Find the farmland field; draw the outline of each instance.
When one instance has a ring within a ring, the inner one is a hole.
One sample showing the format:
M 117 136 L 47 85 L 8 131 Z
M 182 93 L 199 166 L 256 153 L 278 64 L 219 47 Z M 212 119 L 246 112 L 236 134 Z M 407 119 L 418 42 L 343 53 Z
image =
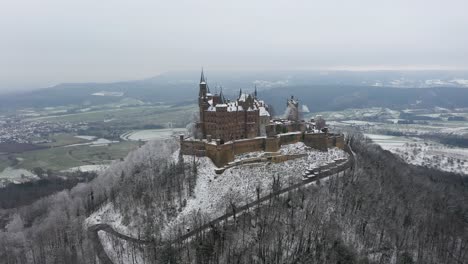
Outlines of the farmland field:
M 364 134 L 375 143 L 379 145 L 384 149 L 388 150 L 402 158 L 409 163 L 417 165 L 426 166 L 446 171 L 454 172 L 468 175 L 468 149 L 464 148 L 449 146 L 432 141 L 413 137 L 390 136 L 386 135 L 368 134 Z
M 172 106 L 170 105 L 143 105 L 143 106 L 119 108 L 94 110 L 60 115 L 46 115 L 27 119 L 29 120 L 38 121 L 36 120 L 47 121 L 70 122 L 72 123 L 87 122 L 93 123 L 94 126 L 99 126 L 104 128 L 115 127 L 120 129 L 127 128 L 143 128 L 146 126 L 154 126 L 156 125 L 165 126 L 170 123 L 177 127 L 184 127 L 192 119 L 192 113 L 197 109 L 195 105 Z
M 8 167 L 20 168 L 30 170 L 39 167 L 45 169 L 49 169 L 59 171 L 75 167 L 86 165 L 103 164 L 107 164 L 114 160 L 125 157 L 130 151 L 136 149 L 140 143 L 136 142 L 127 141 L 125 142 L 121 142 L 101 145 L 97 146 L 89 145 L 83 145 L 64 147 L 57 147 L 24 152 L 8 156 L 6 155 L 0 155 L 0 171 Z M 15 162 L 12 164 L 12 159 Z
M 156 129 L 140 130 L 132 131 L 125 133 L 121 135 L 121 139 L 126 140 L 137 141 L 141 140 L 142 141 L 146 141 L 158 139 L 163 139 L 171 137 L 171 136 L 186 132 L 186 128 L 176 128 L 172 129 Z

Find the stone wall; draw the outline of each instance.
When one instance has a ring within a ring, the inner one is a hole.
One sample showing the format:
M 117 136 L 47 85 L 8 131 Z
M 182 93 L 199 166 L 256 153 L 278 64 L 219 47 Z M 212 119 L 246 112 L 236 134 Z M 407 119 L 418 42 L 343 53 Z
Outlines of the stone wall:
M 293 144 L 301 141 L 303 133 L 297 132 L 295 133 L 291 133 L 281 134 L 279 135 L 280 141 L 280 146 L 282 145 Z
M 232 144 L 223 144 L 219 145 L 211 144 L 206 144 L 206 156 L 210 158 L 217 167 L 221 167 L 228 163 L 228 162 L 233 161 L 235 157 L 234 153 L 232 149 Z
M 305 145 L 306 145 L 313 148 L 325 151 L 328 147 L 328 142 L 327 138 L 328 138 L 327 134 L 323 133 L 319 133 L 315 134 L 304 134 L 304 138 L 303 140 Z
M 206 149 L 205 147 L 206 143 L 202 141 L 190 140 L 181 140 L 180 142 L 181 148 L 181 152 L 186 155 L 205 156 L 206 156 Z
M 229 145 L 233 144 L 233 149 L 234 155 L 237 155 L 245 153 L 257 151 L 261 151 L 265 149 L 265 138 L 261 137 L 257 137 L 259 138 L 254 138 L 250 139 L 242 140 L 235 141 L 234 143 L 229 143 Z
M 331 148 L 332 147 L 337 147 L 343 149 L 345 144 L 344 141 L 344 135 L 342 134 L 329 134 L 327 140 L 327 147 Z
M 206 156 L 210 158 L 216 166 L 221 167 L 234 160 L 236 155 L 245 153 L 258 151 L 273 152 L 277 152 L 282 145 L 293 144 L 298 142 L 302 142 L 306 145 L 313 148 L 325 151 L 329 148 L 333 147 L 344 148 L 344 135 L 340 134 L 334 134 L 318 133 L 312 134 L 298 132 L 292 133 L 280 134 L 274 137 L 260 137 L 249 139 L 238 140 L 233 142 L 228 142 L 224 144 L 220 144 L 220 142 L 214 142 L 190 140 L 184 140 L 182 137 L 180 141 L 182 153 L 188 155 Z
M 275 152 L 279 151 L 280 147 L 280 138 L 278 137 L 268 137 L 266 138 L 265 139 L 265 151 L 268 152 Z

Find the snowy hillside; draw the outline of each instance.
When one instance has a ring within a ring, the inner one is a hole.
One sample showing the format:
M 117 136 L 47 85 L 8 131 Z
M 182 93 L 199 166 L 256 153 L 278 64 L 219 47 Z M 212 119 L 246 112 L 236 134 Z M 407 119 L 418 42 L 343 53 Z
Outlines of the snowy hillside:
M 334 159 L 347 157 L 346 153 L 340 149 L 335 148 L 325 152 L 309 149 L 301 142 L 295 144 L 285 145 L 280 150 L 281 154 L 293 154 L 308 153 L 306 157 L 288 161 L 281 163 L 258 163 L 234 167 L 226 170 L 223 174 L 219 175 L 215 173 L 216 166 L 212 163 L 210 159 L 205 157 L 198 159 L 199 167 L 199 174 L 195 190 L 194 196 L 187 201 L 187 205 L 174 220 L 169 223 L 163 232 L 163 236 L 167 238 L 175 235 L 178 229 L 190 228 L 192 218 L 195 213 L 199 213 L 205 219 L 213 219 L 222 215 L 229 209 L 232 203 L 238 207 L 255 200 L 257 195 L 257 189 L 260 189 L 260 196 L 265 196 L 271 192 L 274 177 L 279 177 L 282 186 L 287 186 L 297 182 L 301 181 L 303 172 L 308 168 L 324 165 L 333 161 Z M 256 156 L 263 153 L 259 152 L 251 155 Z M 186 155 L 185 160 L 191 157 Z
M 166 239 L 176 236 L 176 232 L 183 229 L 190 228 L 195 215 L 207 220 L 216 218 L 224 214 L 231 205 L 241 206 L 256 199 L 258 189 L 260 197 L 271 193 L 274 177 L 278 178 L 282 187 L 301 181 L 303 172 L 309 168 L 324 165 L 333 161 L 338 158 L 346 158 L 348 154 L 340 149 L 336 148 L 324 152 L 308 148 L 302 142 L 283 146 L 279 152 L 283 154 L 308 154 L 304 157 L 280 163 L 257 163 L 239 166 L 227 169 L 224 173 L 219 175 L 215 173 L 216 167 L 208 157 L 196 158 L 198 173 L 197 179 L 192 195 L 187 197 L 185 206 L 177 208 L 178 213 L 174 218 L 162 214 L 154 221 L 160 224 L 166 223 L 165 227 L 161 228 L 162 238 Z M 112 203 L 108 203 L 89 217 L 86 222 L 88 226 L 100 223 L 107 223 L 120 233 L 135 237 L 141 236 L 142 219 L 133 216 L 128 224 L 124 224 L 123 217 L 118 209 Z M 236 160 L 265 154 L 263 151 L 236 156 Z M 179 154 L 177 149 L 172 155 L 170 159 L 177 161 Z M 192 161 L 194 156 L 184 156 L 184 161 Z M 135 207 L 135 212 L 141 212 L 143 208 Z M 140 151 L 151 152 L 147 149 Z

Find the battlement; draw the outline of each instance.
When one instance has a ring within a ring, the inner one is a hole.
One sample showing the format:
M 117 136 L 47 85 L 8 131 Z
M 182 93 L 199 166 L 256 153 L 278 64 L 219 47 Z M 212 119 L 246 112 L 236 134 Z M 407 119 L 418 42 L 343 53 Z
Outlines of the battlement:
M 181 135 L 180 137 L 181 153 L 185 155 L 205 156 L 210 158 L 217 167 L 222 167 L 230 162 L 234 161 L 236 155 L 257 151 L 276 152 L 284 145 L 293 144 L 298 142 L 302 142 L 309 147 L 325 151 L 329 148 L 336 147 L 344 149 L 344 134 L 317 133 L 297 132 L 281 133 L 271 137 L 259 137 L 230 141 L 223 143 L 219 140 L 204 139 L 200 140 L 190 138 L 186 139 Z

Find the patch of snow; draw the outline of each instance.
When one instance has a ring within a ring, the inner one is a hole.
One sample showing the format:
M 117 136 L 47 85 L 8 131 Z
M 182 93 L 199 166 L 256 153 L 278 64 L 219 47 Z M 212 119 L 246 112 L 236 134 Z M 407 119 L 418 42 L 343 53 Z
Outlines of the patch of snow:
M 120 97 L 124 95 L 124 93 L 122 92 L 116 92 L 104 91 L 100 91 L 102 92 L 97 92 L 90 95 L 99 96 L 111 96 Z
M 466 148 L 449 147 L 439 143 L 414 137 L 403 137 L 369 134 L 364 134 L 368 137 L 372 139 L 375 143 L 380 145 L 384 149 L 388 150 L 404 159 L 407 162 L 411 164 L 425 166 L 451 172 L 466 174 L 468 174 L 468 149 Z
M 84 165 L 76 167 L 73 167 L 66 170 L 63 170 L 63 172 L 74 172 L 78 171 L 85 172 L 92 172 L 90 171 L 98 172 L 103 171 L 109 167 L 109 165 L 105 164 L 101 164 L 99 165 Z
M 104 223 L 110 225 L 112 228 L 120 233 L 127 235 L 132 235 L 128 227 L 122 224 L 123 216 L 119 212 L 119 211 L 115 209 L 113 204 L 109 202 L 93 213 L 85 220 L 85 228 L 93 225 L 98 224 Z
M 122 239 L 117 238 L 103 231 L 99 231 L 98 236 L 103 246 L 104 250 L 109 257 L 111 259 L 112 263 L 129 264 L 141 263 L 145 263 L 142 255 L 142 251 L 128 242 Z
M 16 169 L 11 167 L 7 167 L 1 172 L 0 173 L 0 187 L 2 187 L 9 183 L 13 183 L 17 184 L 39 179 L 39 177 L 31 172 L 31 171 L 24 169 Z
M 185 133 L 187 131 L 186 128 L 173 128 L 169 129 L 157 129 L 137 130 L 125 133 L 120 136 L 121 139 L 129 141 L 137 141 L 139 140 L 146 141 L 158 139 L 165 139 L 169 138 L 175 134 Z
M 81 143 L 68 145 L 64 146 L 65 147 L 84 146 L 82 145 L 97 146 L 105 146 L 112 143 L 117 143 L 120 141 L 112 141 L 107 139 L 101 138 L 98 139 L 92 142 Z
M 96 137 L 94 136 L 80 135 L 78 135 L 74 137 L 87 140 L 91 140 L 89 141 L 96 139 Z

